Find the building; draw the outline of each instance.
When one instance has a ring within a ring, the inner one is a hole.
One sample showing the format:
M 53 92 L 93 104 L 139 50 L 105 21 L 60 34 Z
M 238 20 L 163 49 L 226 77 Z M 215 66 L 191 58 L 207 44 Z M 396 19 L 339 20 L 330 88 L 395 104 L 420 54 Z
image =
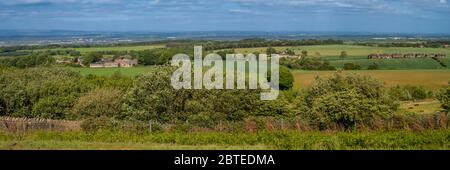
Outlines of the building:
M 368 55 L 368 59 L 392 59 L 409 58 L 443 58 L 447 56 L 445 54 L 427 53 L 413 53 L 401 54 L 395 53 L 397 54 L 370 54 Z
M 121 57 L 114 60 L 112 59 L 101 59 L 100 61 L 96 62 L 90 64 L 90 67 L 95 68 L 107 68 L 124 67 L 132 67 L 138 64 L 138 63 L 137 59 L 129 59 Z
M 118 64 L 118 67 L 132 67 L 138 64 L 138 63 L 137 59 L 128 59 L 124 58 L 126 59 L 116 59 L 114 62 Z

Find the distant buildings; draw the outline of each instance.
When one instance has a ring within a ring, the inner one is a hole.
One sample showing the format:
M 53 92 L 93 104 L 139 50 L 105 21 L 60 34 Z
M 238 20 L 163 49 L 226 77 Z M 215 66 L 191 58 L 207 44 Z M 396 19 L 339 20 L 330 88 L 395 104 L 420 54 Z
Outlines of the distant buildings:
M 91 69 L 92 68 L 105 68 L 122 67 L 132 67 L 138 64 L 138 63 L 137 59 L 135 59 L 119 58 L 114 60 L 112 59 L 106 59 L 104 58 L 99 61 L 90 64 Z
M 370 54 L 368 55 L 368 59 L 392 59 L 409 58 L 442 58 L 446 57 L 446 54 L 436 53 L 415 53 L 401 54 L 395 53 L 397 54 Z

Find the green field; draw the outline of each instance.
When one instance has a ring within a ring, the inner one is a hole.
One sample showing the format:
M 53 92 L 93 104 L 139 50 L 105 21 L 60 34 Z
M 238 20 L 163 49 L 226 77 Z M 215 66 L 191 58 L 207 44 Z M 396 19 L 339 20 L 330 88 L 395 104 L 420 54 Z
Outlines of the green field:
M 421 48 L 399 47 L 371 47 L 367 46 L 345 45 L 316 45 L 312 46 L 299 46 L 277 47 L 273 47 L 278 51 L 282 51 L 288 48 L 292 49 L 298 54 L 300 54 L 302 50 L 308 51 L 308 56 L 317 57 L 336 57 L 340 55 L 342 51 L 346 51 L 349 58 L 350 57 L 367 57 L 368 54 L 375 53 L 442 53 L 447 54 L 447 57 L 450 57 L 450 49 L 446 48 Z M 265 53 L 267 48 L 265 47 L 259 47 L 257 48 L 239 48 L 234 50 L 238 53 L 243 53 L 256 52 Z
M 305 46 L 283 47 L 273 47 L 278 51 L 283 51 L 289 48 L 295 51 L 296 54 L 301 54 L 302 49 L 308 51 L 308 56 L 320 58 L 330 62 L 330 64 L 338 68 L 342 68 L 345 63 L 353 63 L 362 66 L 362 69 L 367 69 L 368 66 L 374 63 L 378 64 L 379 69 L 386 70 L 418 69 L 446 69 L 450 68 L 450 49 L 442 48 L 417 48 L 395 47 L 372 47 L 366 46 L 344 45 L 319 45 L 315 46 Z M 434 60 L 429 58 L 411 59 L 367 59 L 367 56 L 373 53 L 403 53 L 401 54 L 410 53 L 442 53 L 447 55 L 447 58 L 440 59 L 448 66 L 443 68 L 439 63 Z M 234 49 L 238 53 L 245 53 L 256 52 L 265 53 L 267 48 L 263 47 L 259 48 L 244 48 Z M 348 57 L 342 58 L 339 57 L 342 51 L 346 51 Z
M 70 67 L 71 70 L 78 72 L 83 75 L 88 75 L 90 74 L 100 76 L 109 76 L 115 73 L 119 73 L 126 76 L 136 76 L 140 74 L 149 72 L 155 67 L 149 66 L 143 66 L 141 67 L 121 68 L 86 68 L 82 67 L 78 68 Z

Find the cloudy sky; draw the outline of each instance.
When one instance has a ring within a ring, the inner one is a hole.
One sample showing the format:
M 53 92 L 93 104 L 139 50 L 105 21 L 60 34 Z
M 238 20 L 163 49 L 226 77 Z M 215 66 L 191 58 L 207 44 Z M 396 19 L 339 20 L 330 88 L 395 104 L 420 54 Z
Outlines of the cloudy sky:
M 216 31 L 223 30 L 246 31 L 311 31 L 346 32 L 369 32 L 450 33 L 450 3 L 445 0 L 0 0 L 0 29 L 19 29 L 23 30 L 32 29 L 92 30 L 97 31 Z

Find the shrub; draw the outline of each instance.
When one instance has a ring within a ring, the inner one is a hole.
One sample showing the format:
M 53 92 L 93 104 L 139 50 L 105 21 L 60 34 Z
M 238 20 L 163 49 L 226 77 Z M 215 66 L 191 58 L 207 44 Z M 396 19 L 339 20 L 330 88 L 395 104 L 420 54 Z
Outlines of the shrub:
M 283 66 L 281 66 L 279 70 L 279 89 L 281 90 L 285 90 L 289 89 L 293 87 L 294 78 L 293 75 L 289 69 Z
M 343 67 L 344 70 L 361 70 L 361 66 L 358 65 L 353 63 L 345 63 Z
M 72 107 L 77 98 L 84 92 L 89 91 L 89 86 L 82 82 L 81 75 L 75 72 L 63 69 L 51 68 L 32 68 L 30 69 L 10 70 L 0 74 L 0 91 L 1 115 L 20 117 L 36 117 L 58 119 L 63 119 L 68 108 Z
M 424 87 L 420 86 L 416 86 L 408 85 L 402 86 L 396 85 L 398 86 L 391 87 L 389 90 L 389 95 L 399 100 L 405 101 L 410 100 L 422 100 L 428 98 L 432 96 L 432 93 L 426 90 Z
M 119 115 L 121 107 L 122 101 L 122 91 L 113 89 L 102 88 L 104 89 L 97 89 L 90 92 L 84 96 L 80 97 L 72 108 L 69 113 L 71 117 L 75 118 L 98 117 L 104 116 L 107 117 L 115 117 Z
M 372 65 L 369 65 L 367 69 L 370 70 L 378 70 L 379 68 L 378 64 L 374 63 L 370 64 Z
M 390 99 L 383 87 L 383 84 L 377 80 L 367 76 L 334 74 L 336 75 L 326 79 L 322 79 L 318 78 L 305 97 L 305 102 L 309 109 L 309 110 L 305 116 L 310 120 L 312 124 L 321 129 L 331 128 L 335 125 L 346 129 L 350 129 L 368 120 L 381 117 L 382 118 L 387 118 L 391 116 L 394 111 L 398 108 L 398 103 L 395 101 Z
M 438 96 L 439 101 L 440 100 L 442 108 L 448 113 L 450 112 L 450 80 L 449 83 L 448 87 L 442 90 Z

